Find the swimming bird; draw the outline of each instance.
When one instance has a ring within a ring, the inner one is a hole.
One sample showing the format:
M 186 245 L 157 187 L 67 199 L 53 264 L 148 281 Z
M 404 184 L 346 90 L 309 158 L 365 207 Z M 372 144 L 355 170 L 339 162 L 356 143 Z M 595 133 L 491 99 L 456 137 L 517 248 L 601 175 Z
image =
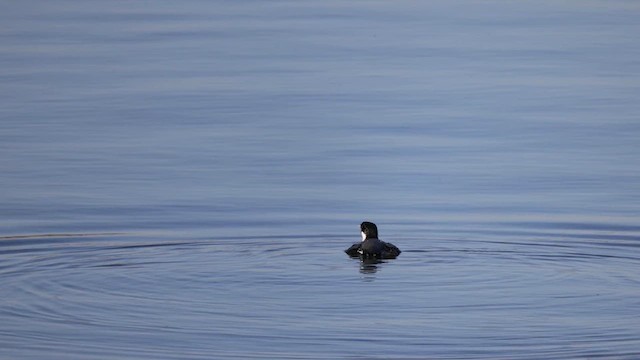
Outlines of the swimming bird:
M 371 222 L 366 221 L 361 223 L 360 227 L 361 231 L 362 241 L 353 245 L 344 251 L 351 257 L 359 257 L 365 259 L 392 259 L 397 257 L 401 252 L 399 248 L 392 244 L 383 241 L 378 238 L 378 233 L 377 226 Z

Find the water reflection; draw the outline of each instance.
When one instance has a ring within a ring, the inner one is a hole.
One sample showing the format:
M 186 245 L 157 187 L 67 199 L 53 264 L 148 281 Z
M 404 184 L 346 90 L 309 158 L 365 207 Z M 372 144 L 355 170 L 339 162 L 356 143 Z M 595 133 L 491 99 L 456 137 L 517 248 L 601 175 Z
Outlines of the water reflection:
M 373 274 L 377 272 L 378 270 L 378 264 L 380 264 L 384 262 L 382 260 L 374 259 L 362 259 L 360 262 L 360 273 L 365 274 Z

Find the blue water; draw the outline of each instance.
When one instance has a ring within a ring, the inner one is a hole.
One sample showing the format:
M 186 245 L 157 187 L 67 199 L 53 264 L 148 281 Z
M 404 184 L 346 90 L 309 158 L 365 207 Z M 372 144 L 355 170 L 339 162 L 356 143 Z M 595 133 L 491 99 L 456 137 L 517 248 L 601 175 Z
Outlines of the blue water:
M 369 1 L 365 2 L 233 1 L 37 1 L 5 2 L 0 13 L 0 359 L 511 359 L 640 358 L 640 36 L 640 5 L 633 1 Z M 404 250 L 399 258 L 371 266 L 347 257 L 343 250 L 358 240 L 361 220 L 376 221 L 382 237 Z

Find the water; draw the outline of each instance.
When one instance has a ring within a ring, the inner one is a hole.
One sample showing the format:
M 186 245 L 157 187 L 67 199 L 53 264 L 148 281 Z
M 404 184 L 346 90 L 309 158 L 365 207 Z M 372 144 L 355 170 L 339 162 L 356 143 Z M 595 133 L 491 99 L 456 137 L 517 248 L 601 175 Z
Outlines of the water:
M 640 358 L 640 141 L 640 61 L 640 7 L 633 1 L 397 2 L 197 1 L 173 2 L 26 1 L 2 5 L 0 45 L 0 359 L 353 359 Z M 376 221 L 384 238 L 404 250 L 398 259 L 371 266 L 349 258 L 341 251 L 359 239 L 359 222 Z

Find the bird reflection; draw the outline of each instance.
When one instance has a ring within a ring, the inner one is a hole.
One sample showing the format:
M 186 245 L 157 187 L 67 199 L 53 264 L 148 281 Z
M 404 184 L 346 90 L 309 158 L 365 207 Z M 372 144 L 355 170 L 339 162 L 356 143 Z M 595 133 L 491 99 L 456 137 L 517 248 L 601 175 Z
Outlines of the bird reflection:
M 362 259 L 360 262 L 360 273 L 365 274 L 373 274 L 377 272 L 378 270 L 378 265 L 384 263 L 384 261 L 377 259 Z

